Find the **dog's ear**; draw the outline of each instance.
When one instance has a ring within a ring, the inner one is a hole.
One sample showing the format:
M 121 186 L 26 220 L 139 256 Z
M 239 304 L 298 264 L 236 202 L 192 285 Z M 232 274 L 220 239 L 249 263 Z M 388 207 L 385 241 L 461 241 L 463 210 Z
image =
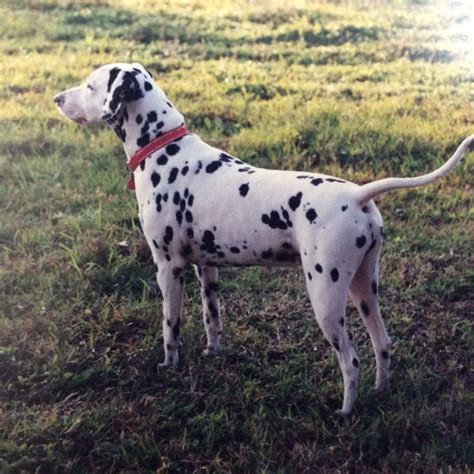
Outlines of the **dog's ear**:
M 136 76 L 133 72 L 125 71 L 117 67 L 115 67 L 110 70 L 107 86 L 107 93 L 101 113 L 102 120 L 109 120 L 118 114 L 124 104 L 140 99 L 144 96 Z

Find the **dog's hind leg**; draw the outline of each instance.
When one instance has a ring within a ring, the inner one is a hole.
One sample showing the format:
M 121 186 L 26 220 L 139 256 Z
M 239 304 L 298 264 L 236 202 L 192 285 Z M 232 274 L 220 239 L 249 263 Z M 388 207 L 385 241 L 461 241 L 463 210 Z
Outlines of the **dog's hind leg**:
M 159 366 L 177 365 L 179 361 L 178 345 L 179 345 L 181 319 L 182 309 L 183 287 L 183 277 L 182 275 L 183 267 L 166 261 L 159 261 L 158 266 L 157 279 L 163 298 L 163 334 L 165 353 L 165 357 L 164 362 Z
M 391 341 L 386 331 L 384 323 L 381 317 L 378 299 L 378 263 L 382 244 L 381 237 L 371 247 L 367 252 L 350 286 L 350 296 L 352 301 L 357 308 L 369 334 L 375 355 L 377 368 L 376 375 L 376 389 L 381 390 L 386 386 L 389 376 L 390 352 Z
M 210 266 L 195 266 L 196 272 L 198 277 L 200 288 L 203 307 L 203 318 L 207 339 L 207 347 L 202 354 L 210 356 L 219 354 L 221 351 L 221 343 L 220 341 L 223 329 L 221 315 L 219 306 L 218 289 L 218 268 Z
M 336 264 L 327 258 L 320 261 L 308 255 L 303 258 L 303 267 L 305 271 L 306 283 L 311 302 L 318 322 L 326 339 L 329 341 L 337 355 L 344 382 L 344 396 L 342 409 L 338 412 L 346 415 L 351 412 L 356 399 L 359 373 L 359 359 L 349 339 L 345 324 L 345 315 L 350 279 L 343 267 Z

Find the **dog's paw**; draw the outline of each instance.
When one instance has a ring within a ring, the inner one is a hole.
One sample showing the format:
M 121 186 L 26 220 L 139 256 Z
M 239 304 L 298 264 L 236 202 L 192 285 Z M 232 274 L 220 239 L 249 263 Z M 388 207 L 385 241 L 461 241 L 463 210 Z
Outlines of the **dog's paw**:
M 222 354 L 222 348 L 220 347 L 207 347 L 202 353 L 204 356 L 209 357 L 214 357 L 218 356 Z
M 339 409 L 340 410 L 336 410 L 335 413 L 338 416 L 340 416 L 345 418 L 351 415 L 352 411 L 351 410 L 347 410 Z
M 178 363 L 178 360 L 172 360 L 174 361 L 168 360 L 166 360 L 158 364 L 158 370 L 164 368 L 173 368 L 177 367 Z

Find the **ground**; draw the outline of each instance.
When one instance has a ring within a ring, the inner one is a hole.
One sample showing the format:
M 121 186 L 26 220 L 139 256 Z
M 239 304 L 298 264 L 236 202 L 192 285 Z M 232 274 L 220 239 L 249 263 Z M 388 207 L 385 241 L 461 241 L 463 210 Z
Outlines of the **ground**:
M 294 7 L 278 3 L 221 0 L 218 7 L 204 0 L 174 1 L 2 2 L 0 32 L 1 283 L 0 344 L 0 472 L 180 471 L 249 472 L 409 472 L 468 471 L 474 468 L 473 426 L 472 329 L 472 153 L 445 179 L 429 187 L 386 195 L 378 199 L 386 230 L 380 293 L 386 325 L 394 341 L 391 389 L 382 394 L 373 393 L 374 363 L 369 341 L 354 308 L 349 308 L 349 326 L 363 367 L 356 413 L 345 419 L 333 413 L 341 405 L 342 383 L 336 358 L 315 323 L 300 269 L 227 269 L 220 272 L 225 330 L 225 355 L 209 360 L 200 355 L 205 343 L 197 284 L 188 271 L 182 360 L 179 368 L 156 372 L 163 353 L 161 337 L 161 301 L 156 288 L 150 256 L 137 227 L 135 198 L 126 188 L 125 155 L 115 135 L 105 128 L 84 128 L 68 122 L 55 110 L 52 95 L 82 81 L 97 65 L 119 61 L 143 62 L 187 119 L 189 127 L 211 143 L 257 166 L 323 172 L 361 183 L 391 175 L 409 176 L 430 171 L 441 164 L 463 138 L 473 132 L 472 18 L 465 2 L 394 1 L 296 2 Z

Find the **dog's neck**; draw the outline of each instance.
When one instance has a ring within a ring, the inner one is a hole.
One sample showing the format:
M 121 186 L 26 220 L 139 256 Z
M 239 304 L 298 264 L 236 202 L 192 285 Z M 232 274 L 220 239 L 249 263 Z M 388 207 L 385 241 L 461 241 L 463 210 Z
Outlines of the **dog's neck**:
M 130 103 L 123 105 L 120 111 L 114 118 L 107 120 L 108 123 L 122 142 L 129 162 L 135 153 L 155 138 L 184 124 L 184 116 L 173 106 L 164 93 L 156 84 L 153 84 L 153 88 L 145 92 L 143 97 Z

